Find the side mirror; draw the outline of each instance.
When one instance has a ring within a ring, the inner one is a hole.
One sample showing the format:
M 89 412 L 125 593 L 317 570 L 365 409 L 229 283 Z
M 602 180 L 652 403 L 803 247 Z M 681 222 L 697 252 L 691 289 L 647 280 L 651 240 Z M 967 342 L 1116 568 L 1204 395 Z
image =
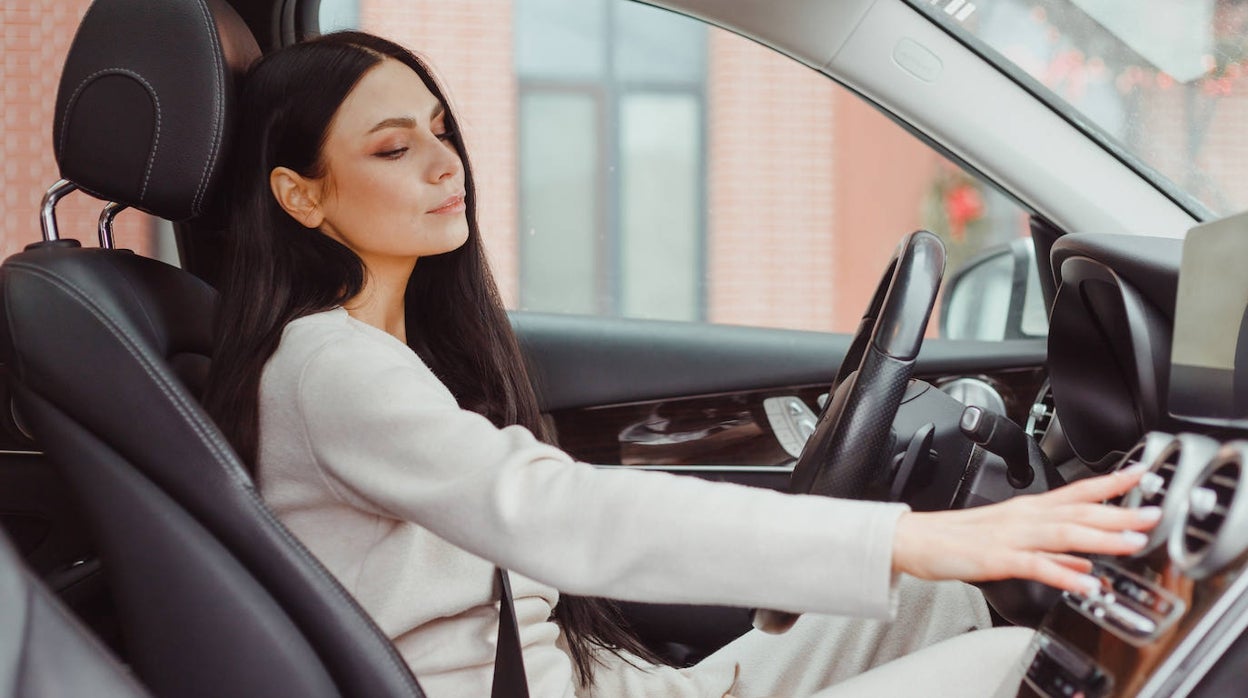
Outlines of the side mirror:
M 1045 337 L 1048 331 L 1047 309 L 1043 299 L 1033 243 L 1030 238 L 1019 238 L 1009 243 L 992 247 L 967 262 L 952 274 L 945 287 L 940 316 L 940 337 L 948 339 L 993 340 Z

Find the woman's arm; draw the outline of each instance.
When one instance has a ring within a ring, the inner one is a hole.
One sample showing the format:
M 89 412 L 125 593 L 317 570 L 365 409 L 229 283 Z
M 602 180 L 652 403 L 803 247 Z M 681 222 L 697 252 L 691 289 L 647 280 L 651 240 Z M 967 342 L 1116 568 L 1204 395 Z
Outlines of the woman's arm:
M 898 571 L 925 578 L 990 579 L 1020 575 L 1068 588 L 1080 588 L 1082 564 L 1044 553 L 1071 551 L 1121 553 L 1139 547 L 1118 531 L 1148 528 L 1152 523 L 1095 502 L 1131 488 L 1140 474 L 1116 475 L 1087 481 L 1052 493 L 966 511 L 914 514 L 901 505 L 791 495 L 652 472 L 602 471 L 577 462 L 518 427 L 496 428 L 480 415 L 462 410 L 427 368 L 368 338 L 354 339 L 349 334 L 324 343 L 303 366 L 297 389 L 297 413 L 306 425 L 310 449 L 327 483 L 347 503 L 385 516 L 415 522 L 459 547 L 525 575 L 573 593 L 662 602 L 712 603 L 880 617 L 890 614 L 890 579 Z
M 388 518 L 414 522 L 464 550 L 570 593 L 659 602 L 721 604 L 876 617 L 890 616 L 893 528 L 905 505 L 796 497 L 759 489 L 650 472 L 602 470 L 577 462 L 518 427 L 496 428 L 480 415 L 459 409 L 448 391 L 414 356 L 369 337 L 353 338 L 349 332 L 336 334 L 306 358 L 276 368 L 287 376 L 264 390 L 274 419 L 299 420 L 279 428 L 283 433 L 306 433 L 316 469 L 303 477 L 322 482 L 349 505 Z

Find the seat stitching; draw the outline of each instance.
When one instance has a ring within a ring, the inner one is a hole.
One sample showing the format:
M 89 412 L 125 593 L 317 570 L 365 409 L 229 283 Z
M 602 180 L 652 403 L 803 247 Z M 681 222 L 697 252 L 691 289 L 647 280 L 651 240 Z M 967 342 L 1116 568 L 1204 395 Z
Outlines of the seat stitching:
M 102 310 L 91 296 L 70 282 L 37 266 L 21 262 L 9 262 L 10 267 L 30 272 L 75 297 L 112 334 L 116 337 L 171 402 L 180 415 L 190 422 L 197 435 L 210 447 L 214 454 L 227 463 L 227 471 L 235 482 L 246 487 L 251 485 L 240 466 L 223 451 L 221 441 L 206 430 L 202 420 L 188 409 L 185 399 L 170 389 L 170 385 L 138 348 L 139 342 Z
M 74 297 L 112 334 L 121 341 L 122 346 L 130 353 L 163 393 L 170 398 L 178 412 L 191 424 L 196 434 L 204 440 L 230 476 L 256 508 L 258 515 L 271 524 L 276 532 L 303 560 L 311 573 L 321 579 L 331 593 L 355 611 L 356 617 L 349 619 L 374 638 L 385 641 L 381 643 L 383 652 L 402 680 L 417 695 L 423 695 L 409 667 L 398 657 L 397 650 L 389 639 L 380 634 L 374 623 L 371 627 L 365 622 L 369 617 L 355 599 L 348 595 L 337 581 L 290 531 L 275 516 L 264 503 L 230 452 L 221 453 L 219 440 L 209 430 L 205 433 L 203 421 L 193 411 L 187 412 L 184 398 L 175 391 L 171 392 L 165 380 L 142 352 L 135 349 L 137 343 L 125 329 L 117 325 L 98 305 L 94 299 L 71 282 L 36 265 L 18 261 L 8 261 L 7 266 L 11 269 L 22 270 L 41 278 Z
M 133 300 L 131 304 L 141 310 L 142 316 L 153 336 L 157 336 L 161 335 L 151 314 L 148 310 L 147 305 L 141 302 L 140 298 L 140 294 L 132 282 L 129 275 L 120 270 L 116 270 Z
M 204 0 L 199 0 L 197 4 L 201 11 L 213 48 L 214 76 L 214 103 L 212 137 L 208 159 L 204 166 L 192 205 L 194 214 L 199 213 L 210 171 L 217 159 L 223 125 L 222 115 L 224 98 L 221 79 L 224 71 L 224 61 L 223 52 L 217 32 L 211 21 L 211 16 Z
M 156 107 L 156 131 L 148 158 L 142 187 L 139 195 L 140 203 L 145 197 L 159 144 L 162 120 L 162 112 L 159 98 L 151 84 L 139 74 L 129 69 L 113 67 L 99 70 L 83 79 L 71 94 L 65 109 L 66 118 L 71 113 L 82 90 L 86 87 L 88 83 L 106 74 L 124 74 L 137 80 L 145 86 Z M 68 132 L 68 124 L 63 124 L 58 150 L 64 155 L 65 143 Z

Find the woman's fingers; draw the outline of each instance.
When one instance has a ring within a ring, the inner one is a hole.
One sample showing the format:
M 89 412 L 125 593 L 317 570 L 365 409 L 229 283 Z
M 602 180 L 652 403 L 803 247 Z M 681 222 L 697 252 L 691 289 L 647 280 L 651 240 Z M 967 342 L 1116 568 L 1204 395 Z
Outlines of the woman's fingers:
M 1101 587 L 1099 581 L 1085 572 L 1079 571 L 1060 563 L 1045 555 L 1032 555 L 1030 560 L 1020 564 L 1020 568 L 1025 571 L 1017 576 L 1034 580 L 1062 590 L 1076 593 L 1087 594 L 1090 590 Z
M 1092 563 L 1089 559 L 1073 555 L 1054 553 L 1037 553 L 1047 559 L 1060 565 L 1076 572 L 1085 574 L 1090 572 L 1093 567 Z
M 1138 552 L 1146 543 L 1149 537 L 1144 533 L 1135 530 L 1109 531 L 1080 527 L 1077 531 L 1064 533 L 1057 546 L 1048 547 L 1046 550 L 1056 552 L 1061 550 L 1076 552 L 1115 555 L 1126 555 Z
M 1159 507 L 1128 508 L 1087 503 L 1076 503 L 1059 507 L 1059 515 L 1064 519 L 1087 526 L 1108 530 L 1149 530 L 1160 520 L 1162 512 Z
M 1145 469 L 1132 469 L 1128 468 L 1106 475 L 1080 480 L 1037 497 L 1068 503 L 1081 502 L 1099 502 L 1124 494 L 1136 485 L 1144 474 Z
M 1123 494 L 1137 484 L 1143 472 L 1135 470 L 1080 481 L 1046 494 L 1018 497 L 998 504 L 959 511 L 903 514 L 897 525 L 894 542 L 894 569 L 927 579 L 958 579 L 973 581 L 1015 577 L 1031 579 L 1069 591 L 1085 591 L 1095 580 L 1089 576 L 1091 562 L 1068 553 L 1127 555 L 1139 551 L 1149 539 L 1145 532 L 1158 522 L 1162 511 L 1155 507 L 1135 509 L 1105 505 L 1098 502 Z

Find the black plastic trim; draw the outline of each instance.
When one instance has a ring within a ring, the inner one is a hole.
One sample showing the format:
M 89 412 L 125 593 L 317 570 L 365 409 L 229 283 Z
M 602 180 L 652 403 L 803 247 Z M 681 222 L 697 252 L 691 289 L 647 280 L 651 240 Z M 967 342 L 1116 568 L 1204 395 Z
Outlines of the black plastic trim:
M 512 312 L 511 317 L 532 372 L 544 410 L 621 404 L 659 398 L 704 395 L 780 386 L 830 384 L 851 343 L 850 335 L 695 323 L 520 312 Z M 1037 367 L 1046 363 L 1046 344 L 1043 338 L 997 342 L 927 339 L 916 361 L 916 375 L 929 375 L 990 372 L 1001 369 Z
M 1147 430 L 1167 427 L 1164 389 L 1168 384 L 1170 345 L 1170 323 L 1163 313 L 1139 293 L 1136 286 L 1120 277 L 1113 268 L 1100 261 L 1084 257 L 1065 257 L 1058 270 L 1062 278 L 1055 304 L 1050 331 L 1050 379 L 1057 410 L 1061 415 L 1067 439 L 1080 459 L 1088 463 L 1103 463 L 1108 455 L 1125 453 Z

